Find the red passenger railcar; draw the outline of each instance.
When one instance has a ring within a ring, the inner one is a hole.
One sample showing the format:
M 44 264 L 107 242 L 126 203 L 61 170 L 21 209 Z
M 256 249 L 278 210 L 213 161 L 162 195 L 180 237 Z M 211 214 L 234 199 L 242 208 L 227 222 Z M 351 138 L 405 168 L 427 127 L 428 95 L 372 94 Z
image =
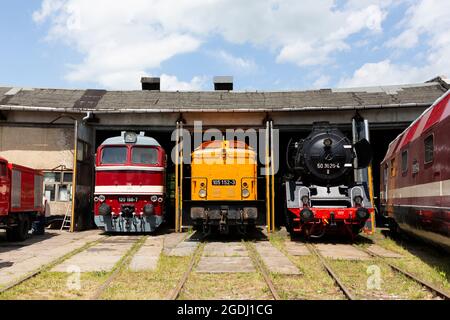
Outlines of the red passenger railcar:
M 381 165 L 381 208 L 384 215 L 388 217 L 392 227 L 401 229 L 407 232 L 440 245 L 450 251 L 450 91 L 448 91 L 439 99 L 390 144 L 388 151 Z
M 158 142 L 153 138 L 144 136 L 143 131 L 138 135 L 133 132 L 122 132 L 121 136 L 109 138 L 102 143 L 97 150 L 95 182 L 94 209 L 96 225 L 108 232 L 152 232 L 163 222 L 165 201 L 165 178 L 166 156 L 165 152 Z
M 43 173 L 40 171 L 10 163 L 5 159 L 0 157 L 0 228 L 5 228 L 7 232 L 7 239 L 11 241 L 21 241 L 26 238 L 31 227 L 31 224 L 38 214 L 43 214 Z

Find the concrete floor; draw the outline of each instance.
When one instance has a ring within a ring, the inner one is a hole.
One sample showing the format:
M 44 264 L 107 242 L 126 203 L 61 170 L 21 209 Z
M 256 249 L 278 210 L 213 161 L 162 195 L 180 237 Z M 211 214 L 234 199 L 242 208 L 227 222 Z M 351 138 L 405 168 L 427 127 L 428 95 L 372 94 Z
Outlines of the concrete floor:
M 0 241 L 0 285 L 4 285 L 14 281 L 50 263 L 74 250 L 83 247 L 86 243 L 97 240 L 102 237 L 100 230 L 93 230 L 76 233 L 71 233 L 64 231 L 48 230 L 45 235 L 32 237 L 23 242 L 6 242 L 4 233 L 1 234 Z

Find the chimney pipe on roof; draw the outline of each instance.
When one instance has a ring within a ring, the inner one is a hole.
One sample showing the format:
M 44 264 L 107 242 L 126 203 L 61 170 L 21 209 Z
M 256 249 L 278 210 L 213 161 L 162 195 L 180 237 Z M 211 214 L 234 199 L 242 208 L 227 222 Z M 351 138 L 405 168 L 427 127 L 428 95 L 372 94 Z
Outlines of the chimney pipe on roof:
M 217 76 L 213 78 L 214 84 L 214 90 L 217 91 L 232 91 L 233 89 L 233 77 L 231 76 Z
M 160 78 L 158 77 L 141 77 L 142 90 L 153 91 L 160 91 Z

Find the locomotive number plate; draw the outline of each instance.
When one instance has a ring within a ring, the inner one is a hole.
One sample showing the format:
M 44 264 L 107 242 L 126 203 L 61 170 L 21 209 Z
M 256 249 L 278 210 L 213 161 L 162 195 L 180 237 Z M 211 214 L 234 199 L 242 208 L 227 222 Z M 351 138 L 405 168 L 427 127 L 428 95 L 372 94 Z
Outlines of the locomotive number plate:
M 339 163 L 317 163 L 317 168 L 320 169 L 340 169 L 341 167 Z
M 212 180 L 212 185 L 215 186 L 235 186 L 236 184 L 236 180 L 232 179 L 216 179 Z
M 122 203 L 137 202 L 138 201 L 138 197 L 119 197 L 118 200 L 121 204 Z

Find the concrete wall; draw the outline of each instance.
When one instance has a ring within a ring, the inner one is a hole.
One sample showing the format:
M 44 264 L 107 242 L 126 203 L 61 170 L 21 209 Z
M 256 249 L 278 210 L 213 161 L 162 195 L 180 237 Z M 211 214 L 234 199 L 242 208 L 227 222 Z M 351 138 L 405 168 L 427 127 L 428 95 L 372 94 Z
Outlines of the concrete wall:
M 0 126 L 0 155 L 9 161 L 17 164 L 44 170 L 50 170 L 64 164 L 68 169 L 73 169 L 73 156 L 74 134 L 73 130 L 66 128 L 39 128 L 12 126 Z

